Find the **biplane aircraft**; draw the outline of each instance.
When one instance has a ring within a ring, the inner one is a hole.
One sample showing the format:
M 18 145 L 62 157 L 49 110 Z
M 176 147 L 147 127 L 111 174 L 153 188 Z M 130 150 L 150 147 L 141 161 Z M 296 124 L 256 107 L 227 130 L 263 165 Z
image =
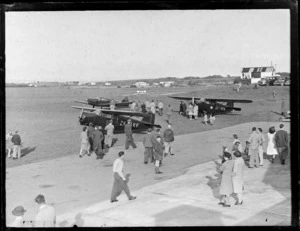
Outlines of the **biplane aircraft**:
M 124 126 L 130 118 L 132 122 L 132 132 L 138 132 L 145 131 L 149 128 L 155 127 L 160 128 L 162 127 L 158 124 L 154 124 L 155 120 L 155 115 L 151 113 L 144 113 L 132 111 L 120 110 L 112 110 L 96 108 L 91 108 L 72 106 L 72 108 L 81 109 L 81 112 L 79 117 L 79 121 L 80 125 L 84 125 L 88 126 L 90 122 L 94 124 L 93 125 L 105 127 L 111 119 L 114 126 L 114 133 L 124 133 Z
M 73 101 L 78 103 L 87 104 L 93 106 L 93 108 L 97 107 L 104 108 L 109 108 L 112 103 L 114 104 L 116 108 L 120 108 L 129 107 L 129 105 L 133 102 L 129 102 L 128 97 L 126 97 L 120 102 L 115 101 L 111 99 L 102 97 L 97 97 L 99 98 L 87 98 L 86 101 Z
M 203 115 L 204 111 L 210 113 L 208 112 L 212 112 L 215 114 L 225 114 L 230 112 L 234 110 L 237 111 L 241 111 L 241 108 L 235 107 L 234 108 L 234 103 L 250 103 L 254 102 L 252 100 L 236 99 L 225 99 L 205 98 L 196 97 L 174 96 L 168 96 L 171 98 L 178 100 L 189 102 L 193 102 L 197 104 L 198 106 L 199 115 Z M 227 104 L 222 104 L 222 103 L 226 103 Z

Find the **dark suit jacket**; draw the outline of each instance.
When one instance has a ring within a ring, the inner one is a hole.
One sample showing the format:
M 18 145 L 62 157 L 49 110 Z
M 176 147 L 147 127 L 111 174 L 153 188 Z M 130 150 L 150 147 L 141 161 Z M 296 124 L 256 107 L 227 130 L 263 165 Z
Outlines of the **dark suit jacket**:
M 276 132 L 275 136 L 274 140 L 275 138 L 275 143 L 276 147 L 287 147 L 288 145 L 288 134 L 287 132 L 283 130 L 280 130 Z

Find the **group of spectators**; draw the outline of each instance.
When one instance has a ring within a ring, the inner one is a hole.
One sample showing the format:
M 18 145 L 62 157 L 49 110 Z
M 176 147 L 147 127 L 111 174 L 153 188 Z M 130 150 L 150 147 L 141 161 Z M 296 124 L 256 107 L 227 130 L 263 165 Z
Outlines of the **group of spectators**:
M 147 99 L 145 102 L 141 102 L 140 100 L 136 101 L 133 101 L 131 105 L 130 106 L 132 110 L 144 113 L 150 113 L 148 112 L 154 113 L 152 114 L 159 113 L 157 114 L 161 116 L 163 115 L 163 111 L 164 105 L 162 101 L 160 100 L 155 100 L 157 101 Z
M 114 126 L 112 123 L 112 120 L 110 120 L 107 126 L 103 130 L 102 126 L 94 126 L 91 122 L 88 127 L 83 127 L 83 131 L 82 131 L 80 136 L 81 142 L 81 146 L 80 150 L 79 157 L 82 157 L 86 152 L 89 157 L 93 154 L 97 155 L 96 159 L 103 159 L 104 154 L 105 155 L 104 151 L 105 147 L 110 148 L 112 145 Z M 106 130 L 107 135 L 107 139 L 106 139 L 104 134 Z M 106 143 L 105 145 L 105 139 Z
M 266 139 L 261 128 L 253 127 L 251 135 L 246 142 L 246 146 L 244 150 L 237 134 L 233 134 L 234 139 L 232 148 L 230 153 L 226 146 L 223 146 L 222 164 L 220 168 L 222 174 L 222 178 L 220 190 L 221 198 L 219 204 L 225 207 L 230 207 L 230 196 L 232 193 L 236 193 L 238 199 L 235 204 L 240 206 L 243 202 L 242 193 L 244 191 L 243 176 L 243 168 L 245 164 L 245 161 L 249 162 L 249 168 L 263 166 L 264 143 L 267 141 L 267 147 L 266 154 L 271 157 L 270 163 L 274 163 L 276 155 L 279 155 L 280 164 L 285 165 L 285 160 L 288 154 L 289 141 L 288 134 L 284 129 L 284 125 L 280 124 L 277 133 L 274 126 L 270 127 Z
M 149 162 L 154 163 L 155 167 L 155 172 L 156 174 L 160 174 L 162 173 L 159 168 L 162 164 L 163 157 L 165 157 L 170 154 L 170 155 L 174 155 L 174 153 L 172 153 L 173 142 L 175 139 L 173 130 L 171 129 L 171 125 L 169 124 L 167 129 L 164 131 L 162 137 L 159 129 L 154 129 L 149 128 L 146 135 L 145 135 L 143 139 L 143 143 L 145 148 L 144 157 L 144 164 L 148 164 Z
M 189 117 L 190 120 L 194 120 L 193 119 L 197 120 L 199 116 L 199 111 L 199 107 L 197 103 L 193 103 L 191 102 L 187 108 L 186 104 L 182 101 L 180 101 L 179 114 L 185 117 Z M 205 109 L 200 115 L 201 116 L 203 116 L 203 121 L 201 121 L 205 124 L 208 124 L 213 125 L 215 122 L 215 114 L 211 107 L 209 111 L 205 111 Z
M 19 134 L 18 135 L 19 131 L 17 130 L 14 132 L 16 133 L 10 132 L 6 135 L 6 149 L 8 153 L 8 158 L 16 159 L 20 159 L 21 157 L 21 138 Z
M 39 194 L 35 199 L 35 202 L 39 205 L 38 210 L 36 215 L 34 221 L 29 221 L 25 219 L 24 220 L 24 216 L 27 211 L 23 206 L 17 206 L 17 207 L 13 209 L 12 214 L 13 214 L 15 218 L 13 222 L 7 225 L 9 227 L 55 227 L 56 221 L 56 213 L 54 207 L 46 203 L 44 195 Z

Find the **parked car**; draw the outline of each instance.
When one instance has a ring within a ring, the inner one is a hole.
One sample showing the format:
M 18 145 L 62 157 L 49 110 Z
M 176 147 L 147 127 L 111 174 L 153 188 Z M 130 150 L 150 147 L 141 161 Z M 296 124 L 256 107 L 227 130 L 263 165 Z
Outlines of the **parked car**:
M 258 85 L 261 86 L 273 86 L 276 79 L 272 78 L 267 78 L 260 80 L 259 82 L 258 80 Z
M 274 82 L 274 86 L 283 86 L 285 81 L 284 79 L 278 79 Z
M 290 80 L 289 79 L 285 81 L 284 84 L 286 86 L 290 86 Z

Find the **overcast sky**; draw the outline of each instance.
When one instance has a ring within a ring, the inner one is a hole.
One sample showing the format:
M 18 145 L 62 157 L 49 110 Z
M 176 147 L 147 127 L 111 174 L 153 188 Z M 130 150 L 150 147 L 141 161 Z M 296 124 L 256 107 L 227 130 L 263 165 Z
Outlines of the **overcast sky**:
M 102 81 L 145 78 L 198 76 L 202 77 L 215 74 L 226 75 L 240 75 L 241 67 L 271 65 L 271 61 L 277 65 L 277 71 L 290 71 L 290 25 L 289 10 L 192 10 L 186 11 L 92 11 L 48 12 L 6 12 L 6 82 L 53 81 Z

